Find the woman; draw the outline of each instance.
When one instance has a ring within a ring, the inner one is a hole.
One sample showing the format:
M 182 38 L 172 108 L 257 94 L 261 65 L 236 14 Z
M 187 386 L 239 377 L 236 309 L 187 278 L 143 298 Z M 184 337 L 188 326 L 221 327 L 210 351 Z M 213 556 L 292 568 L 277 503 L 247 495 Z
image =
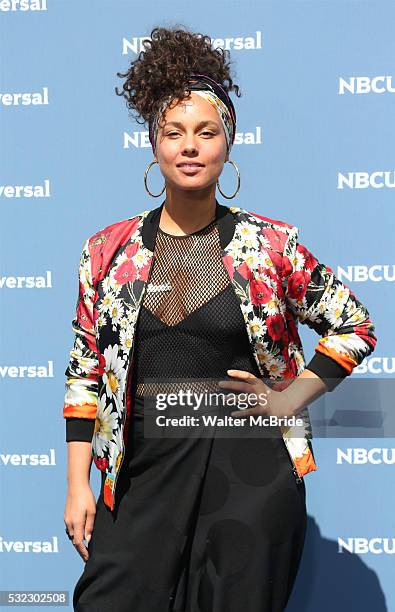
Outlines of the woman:
M 79 294 L 73 327 L 76 336 L 68 367 L 64 408 L 69 453 L 67 502 L 64 517 L 67 533 L 86 564 L 74 590 L 73 607 L 80 612 L 138 611 L 209 612 L 273 612 L 285 609 L 297 574 L 304 543 L 306 524 L 306 494 L 303 476 L 315 468 L 307 404 L 326 391 L 330 391 L 374 350 L 376 339 L 367 309 L 297 238 L 297 227 L 235 207 L 219 205 L 214 192 L 226 160 L 236 167 L 229 157 L 236 130 L 236 113 L 227 91 L 239 90 L 230 77 L 225 53 L 211 48 L 211 39 L 182 30 L 157 28 L 151 32 L 150 47 L 133 62 L 126 76 L 122 94 L 147 122 L 155 161 L 165 178 L 166 197 L 160 206 L 101 229 L 84 242 L 79 272 Z M 321 335 L 313 358 L 306 367 L 296 321 L 307 324 Z M 200 417 L 182 429 L 158 426 L 157 414 L 173 417 Z M 97 504 L 89 484 L 91 454 L 103 477 Z M 273 426 L 247 427 L 250 415 L 278 417 Z M 204 400 L 198 405 L 181 401 L 181 391 Z M 217 419 L 206 424 L 203 418 L 214 415 L 230 425 L 225 435 Z M 216 391 L 226 398 L 220 408 L 211 401 Z

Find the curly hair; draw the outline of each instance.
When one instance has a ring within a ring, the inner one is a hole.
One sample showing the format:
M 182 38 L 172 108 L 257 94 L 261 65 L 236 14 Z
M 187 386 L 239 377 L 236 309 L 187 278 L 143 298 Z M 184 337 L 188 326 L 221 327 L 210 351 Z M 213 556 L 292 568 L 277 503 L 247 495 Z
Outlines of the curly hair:
M 188 78 L 192 72 L 205 74 L 220 83 L 227 92 L 235 90 L 237 96 L 241 97 L 240 88 L 233 81 L 230 74 L 230 52 L 221 48 L 212 49 L 212 39 L 207 35 L 186 30 L 184 26 L 179 24 L 172 28 L 156 27 L 151 31 L 150 38 L 143 39 L 142 43 L 146 50 L 140 52 L 137 58 L 131 62 L 128 70 L 124 73 L 116 72 L 117 76 L 125 79 L 121 92 L 115 87 L 116 94 L 126 99 L 126 106 L 130 109 L 134 109 L 138 112 L 134 117 L 138 124 L 148 122 L 155 117 L 164 99 L 170 95 L 175 103 L 189 97 Z M 138 121 L 141 116 L 143 121 Z

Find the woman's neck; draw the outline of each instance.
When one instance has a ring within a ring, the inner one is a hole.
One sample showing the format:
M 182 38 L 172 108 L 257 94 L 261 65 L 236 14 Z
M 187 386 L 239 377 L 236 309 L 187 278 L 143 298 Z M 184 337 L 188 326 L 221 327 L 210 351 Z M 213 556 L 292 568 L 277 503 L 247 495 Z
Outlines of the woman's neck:
M 216 218 L 216 208 L 217 204 L 215 198 L 205 201 L 189 201 L 176 202 L 167 197 L 162 209 L 159 226 L 163 231 L 173 235 L 186 235 L 197 231 L 205 227 Z

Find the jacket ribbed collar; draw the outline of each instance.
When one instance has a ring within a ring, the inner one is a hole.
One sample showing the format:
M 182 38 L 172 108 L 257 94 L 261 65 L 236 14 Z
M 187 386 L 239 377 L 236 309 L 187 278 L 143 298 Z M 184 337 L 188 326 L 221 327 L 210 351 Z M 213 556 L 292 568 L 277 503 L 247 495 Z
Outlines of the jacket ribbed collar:
M 226 248 L 233 237 L 236 223 L 236 216 L 228 207 L 221 204 L 216 199 L 216 217 L 219 234 L 220 242 L 222 249 Z M 161 205 L 154 209 L 152 209 L 144 219 L 142 230 L 142 239 L 144 246 L 148 248 L 150 251 L 154 251 L 155 242 L 161 214 L 165 201 Z

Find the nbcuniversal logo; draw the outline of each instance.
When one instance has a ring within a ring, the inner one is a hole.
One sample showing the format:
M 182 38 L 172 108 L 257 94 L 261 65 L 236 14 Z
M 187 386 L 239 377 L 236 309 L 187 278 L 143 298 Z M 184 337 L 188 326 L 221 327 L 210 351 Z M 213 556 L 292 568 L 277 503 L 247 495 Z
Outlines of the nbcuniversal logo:
M 395 282 L 395 264 L 375 264 L 370 266 L 362 265 L 350 265 L 345 268 L 340 266 L 337 267 L 337 277 L 343 282 L 365 282 L 369 281 L 376 282 Z
M 19 11 L 24 12 L 29 11 L 34 12 L 43 11 L 47 11 L 47 0 L 0 0 L 0 12 L 12 12 Z
M 0 453 L 0 465 L 6 467 L 44 466 L 56 466 L 56 458 L 55 449 L 51 448 L 47 454 L 46 452 L 40 453 Z
M 346 552 L 356 554 L 365 554 L 369 553 L 374 554 L 395 554 L 395 538 L 385 538 L 381 537 L 367 538 L 359 537 L 355 538 L 351 537 L 346 539 L 338 537 L 338 553 Z
M 345 464 L 352 465 L 367 465 L 365 464 L 379 465 L 384 464 L 391 465 L 395 465 L 395 448 L 381 447 L 368 448 L 364 447 L 349 447 L 344 449 L 337 447 L 336 464 L 341 465 Z
M 132 147 L 139 149 L 142 148 L 151 148 L 151 144 L 149 140 L 149 135 L 148 131 L 135 131 L 131 133 L 125 132 L 123 134 L 123 149 L 128 149 Z M 254 131 L 244 132 L 236 132 L 234 144 L 237 145 L 243 144 L 248 145 L 258 145 L 262 144 L 262 139 L 261 126 L 256 126 Z
M 232 36 L 228 36 L 221 38 L 212 39 L 212 47 L 215 48 L 220 47 L 229 50 L 253 50 L 262 48 L 262 31 L 257 30 L 254 34 L 234 37 Z M 131 53 L 137 54 L 146 50 L 146 46 L 142 43 L 144 39 L 150 39 L 149 35 L 129 38 L 123 37 L 122 40 L 122 56 Z
M 387 188 L 391 189 L 395 187 L 395 170 L 378 170 L 370 173 L 365 171 L 353 171 L 345 173 L 341 172 L 338 172 L 337 189 L 342 190 L 345 188 L 354 189 L 369 189 L 367 188 L 380 189 Z
M 54 536 L 49 540 L 25 541 L 21 541 L 7 540 L 0 536 L 0 553 L 14 553 L 12 552 L 21 553 L 59 553 L 58 537 Z
M 354 76 L 347 79 L 339 77 L 339 84 L 338 95 L 344 95 L 347 93 L 354 94 L 368 94 L 373 93 L 377 94 L 390 93 L 395 93 L 395 88 L 392 82 L 393 76 L 377 76 L 372 78 L 365 76 Z
M 370 357 L 366 358 L 363 362 L 354 368 L 353 374 L 363 374 L 367 373 L 376 374 L 395 374 L 395 357 L 392 356 L 388 357 L 378 356 L 376 357 Z

